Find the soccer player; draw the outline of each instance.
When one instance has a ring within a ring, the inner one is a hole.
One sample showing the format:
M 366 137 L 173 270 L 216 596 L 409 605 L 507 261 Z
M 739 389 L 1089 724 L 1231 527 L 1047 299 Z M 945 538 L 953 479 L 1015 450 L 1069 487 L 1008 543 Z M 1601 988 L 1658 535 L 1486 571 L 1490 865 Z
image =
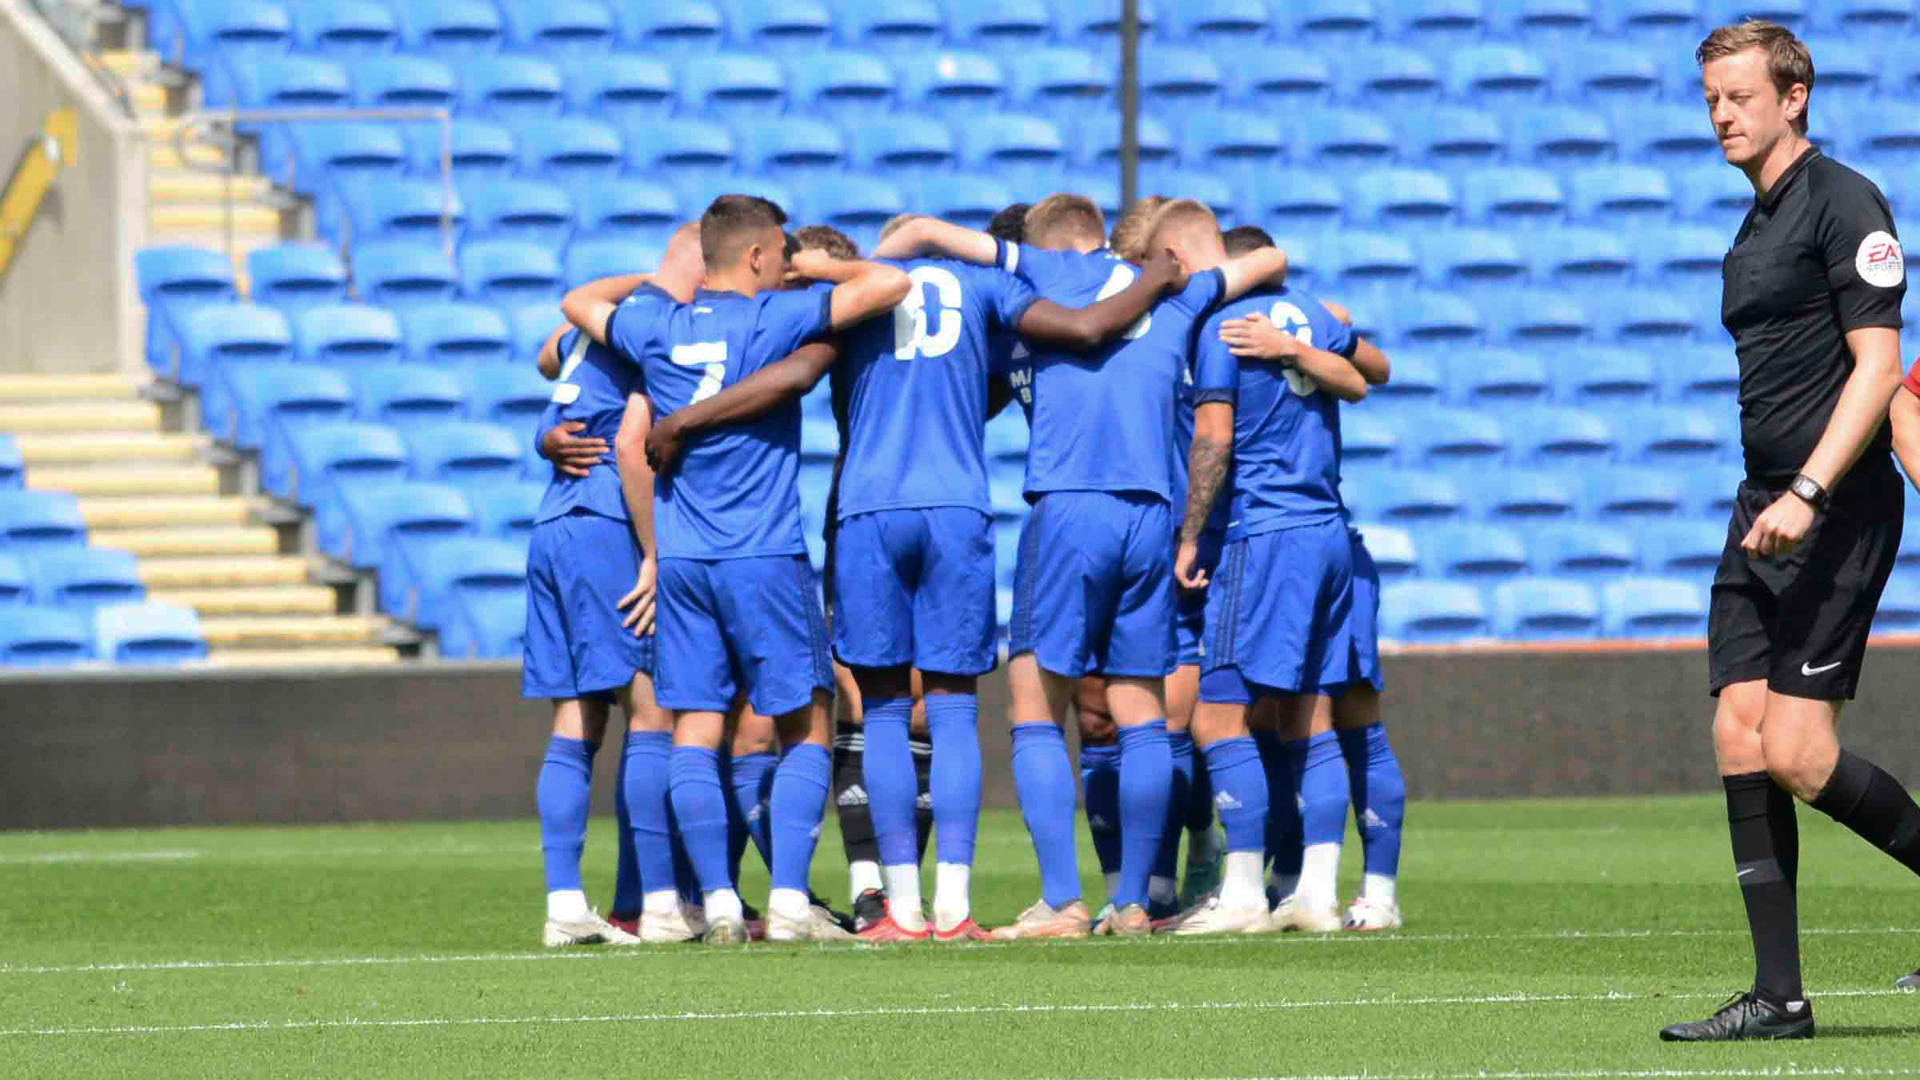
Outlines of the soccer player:
M 548 885 L 548 914 L 542 941 L 549 947 L 594 943 L 685 940 L 694 935 L 680 904 L 669 837 L 666 774 L 670 719 L 654 702 L 651 624 L 656 567 L 652 534 L 652 475 L 640 450 L 650 415 L 639 372 L 578 332 L 561 332 L 542 351 L 543 366 L 563 357 L 539 441 L 545 449 L 554 428 L 601 447 L 601 457 L 557 468 L 538 510 L 529 555 L 529 594 L 522 695 L 552 699 L 555 725 L 536 788 Z M 602 920 L 587 904 L 578 869 L 585 838 L 592 760 L 609 724 L 609 702 L 617 698 L 629 722 L 619 782 L 623 891 L 645 888 L 643 896 L 616 896 L 615 915 L 642 914 L 638 935 Z M 685 226 L 674 235 L 659 274 L 596 282 L 598 295 L 621 300 L 633 320 L 656 318 L 681 297 L 690 297 L 699 277 L 697 226 Z M 634 620 L 622 620 L 620 609 L 636 606 Z
M 831 679 L 822 617 L 801 534 L 797 481 L 800 412 L 794 406 L 696 440 L 655 493 L 660 550 L 658 699 L 676 715 L 670 798 L 705 898 L 709 943 L 745 940 L 742 903 L 729 876 L 726 808 L 718 757 L 727 711 L 742 688 L 756 712 L 774 717 L 785 749 L 772 781 L 769 807 L 773 861 L 767 937 L 779 941 L 838 936 L 839 928 L 810 905 L 808 875 L 830 774 L 828 710 Z M 663 416 L 698 401 L 825 334 L 846 329 L 899 303 L 911 286 L 896 268 L 835 260 L 817 252 L 799 252 L 791 263 L 796 274 L 830 284 L 786 292 L 779 288 L 788 271 L 784 211 L 765 199 L 727 194 L 710 204 L 700 223 L 705 284 L 690 303 L 673 307 L 661 320 L 622 321 L 615 305 L 571 292 L 562 305 L 567 318 L 641 367 Z
M 1209 319 L 1195 339 L 1195 428 L 1189 463 L 1189 485 L 1175 570 L 1183 587 L 1207 590 L 1206 645 L 1192 732 L 1206 763 L 1228 846 L 1221 889 L 1174 927 L 1179 934 L 1258 933 L 1280 928 L 1339 929 L 1331 880 L 1346 819 L 1346 776 L 1330 733 L 1304 764 L 1308 772 L 1340 781 L 1337 814 L 1329 824 L 1314 816 L 1313 792 L 1306 790 L 1308 867 L 1301 886 L 1322 884 L 1321 863 L 1332 854 L 1324 876 L 1326 894 L 1287 899 L 1270 915 L 1260 877 L 1270 793 L 1259 751 L 1246 723 L 1249 706 L 1259 699 L 1284 696 L 1289 728 L 1306 729 L 1317 715 L 1318 687 L 1352 681 L 1352 547 L 1338 490 L 1337 401 L 1363 399 L 1368 385 L 1350 360 L 1353 336 L 1325 307 L 1297 289 L 1270 285 L 1226 305 Z M 1192 272 L 1228 257 L 1213 215 L 1202 205 L 1182 201 L 1163 210 L 1153 243 L 1170 245 Z M 1296 347 L 1283 363 L 1242 363 L 1220 336 L 1221 323 L 1257 310 L 1287 330 Z M 1231 491 L 1224 547 L 1212 575 L 1200 565 L 1200 542 L 1221 491 Z M 1282 793 L 1277 801 L 1284 815 L 1294 805 Z
M 1105 676 L 1107 705 L 1119 730 L 1122 854 L 1112 933 L 1145 935 L 1152 926 L 1146 910 L 1148 880 L 1164 831 L 1172 764 L 1165 723 L 1164 679 L 1173 669 L 1173 619 L 1169 545 L 1173 395 L 1193 326 L 1211 305 L 1285 271 L 1285 255 L 1269 249 L 1194 278 L 1128 329 L 1123 339 L 1089 357 L 1036 351 L 1028 384 L 1034 404 L 1025 496 L 1035 505 L 1020 540 L 1011 649 L 1015 781 L 1041 866 L 1044 896 L 1013 925 L 995 932 L 1000 939 L 1086 935 L 1091 922 L 1080 892 L 1073 834 L 1074 787 L 1061 727 L 1073 680 L 1092 673 Z M 1040 294 L 1063 304 L 1086 303 L 1127 289 L 1142 272 L 1102 249 L 1107 232 L 1099 208 L 1082 196 L 1056 193 L 1028 211 L 1026 244 L 1008 245 L 984 234 L 927 219 L 905 226 L 880 253 L 909 255 L 931 250 L 978 264 L 997 263 L 1029 280 Z

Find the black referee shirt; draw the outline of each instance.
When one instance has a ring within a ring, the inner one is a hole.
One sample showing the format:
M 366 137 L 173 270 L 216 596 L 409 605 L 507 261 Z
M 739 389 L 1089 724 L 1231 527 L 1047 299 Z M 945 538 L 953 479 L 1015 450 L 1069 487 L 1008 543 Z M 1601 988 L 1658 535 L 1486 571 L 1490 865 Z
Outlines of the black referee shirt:
M 1722 322 L 1734 338 L 1739 363 L 1743 450 L 1748 480 L 1773 488 L 1783 487 L 1803 467 L 1826 428 L 1855 364 L 1843 336 L 1853 329 L 1902 326 L 1900 310 L 1905 291 L 1904 262 L 1888 204 L 1879 189 L 1865 177 L 1809 147 L 1749 211 L 1723 264 Z M 1883 424 L 1858 464 L 1838 486 L 1841 496 L 1857 475 L 1890 468 L 1890 429 Z

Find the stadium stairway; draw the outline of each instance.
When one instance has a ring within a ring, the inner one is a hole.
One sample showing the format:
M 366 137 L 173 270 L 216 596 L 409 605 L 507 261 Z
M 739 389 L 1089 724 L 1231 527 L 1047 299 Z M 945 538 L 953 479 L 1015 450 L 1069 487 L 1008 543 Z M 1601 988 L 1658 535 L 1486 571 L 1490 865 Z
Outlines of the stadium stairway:
M 198 612 L 213 664 L 243 665 L 388 663 L 398 659 L 385 617 L 345 611 L 354 605 L 354 590 L 314 581 L 325 568 L 299 553 L 299 531 L 290 519 L 278 525 L 270 500 L 238 493 L 237 467 L 221 463 L 208 435 L 180 430 L 183 409 L 154 401 L 145 376 L 0 374 L 0 431 L 12 432 L 24 459 L 26 487 L 74 493 L 92 546 L 134 553 L 148 598 L 192 607 Z

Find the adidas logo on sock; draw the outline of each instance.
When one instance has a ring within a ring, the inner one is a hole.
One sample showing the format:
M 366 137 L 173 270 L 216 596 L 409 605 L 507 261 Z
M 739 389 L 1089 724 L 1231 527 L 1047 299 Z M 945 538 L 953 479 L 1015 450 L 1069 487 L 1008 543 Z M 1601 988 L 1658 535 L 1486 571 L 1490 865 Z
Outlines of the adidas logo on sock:
M 932 810 L 932 798 L 930 793 L 925 793 L 918 796 L 916 800 L 916 807 L 921 810 Z
M 819 824 L 815 824 L 810 831 L 810 838 L 816 840 L 820 837 L 823 825 Z
M 1306 802 L 1303 795 L 1296 794 L 1296 808 L 1298 812 L 1304 813 L 1306 806 Z
M 1237 810 L 1242 808 L 1243 804 L 1228 791 L 1219 791 L 1215 796 L 1213 801 L 1216 808 L 1220 810 Z
M 1111 831 L 1114 826 L 1102 816 L 1097 815 L 1089 815 L 1088 822 L 1090 831 L 1100 831 L 1098 832 Z
M 766 805 L 763 801 L 752 806 L 746 815 L 747 822 L 757 822 L 761 819 L 766 809 Z
M 857 784 L 850 786 L 841 792 L 837 799 L 837 805 L 844 807 L 863 805 L 868 804 L 868 797 L 862 786 Z
M 1360 822 L 1363 828 L 1374 829 L 1383 829 L 1387 827 L 1383 819 L 1370 808 L 1363 811 Z

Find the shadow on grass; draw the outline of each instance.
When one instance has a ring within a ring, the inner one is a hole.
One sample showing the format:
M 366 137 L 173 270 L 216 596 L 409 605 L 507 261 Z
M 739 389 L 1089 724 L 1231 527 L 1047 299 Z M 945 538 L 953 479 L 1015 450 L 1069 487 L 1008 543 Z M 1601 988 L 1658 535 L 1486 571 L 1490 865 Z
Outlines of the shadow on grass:
M 1920 1038 L 1920 1024 L 1899 1026 L 1887 1025 L 1838 1025 L 1834 1026 L 1820 1025 L 1817 1029 L 1817 1041 L 1836 1039 L 1901 1038 Z

